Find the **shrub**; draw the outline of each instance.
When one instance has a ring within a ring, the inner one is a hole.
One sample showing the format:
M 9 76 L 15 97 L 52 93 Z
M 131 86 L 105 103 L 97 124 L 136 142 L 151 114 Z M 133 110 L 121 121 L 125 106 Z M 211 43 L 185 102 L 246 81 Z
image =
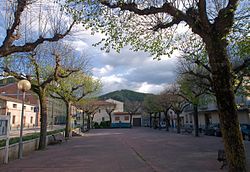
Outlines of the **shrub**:
M 96 129 L 100 128 L 99 124 L 96 122 L 94 124 L 94 128 Z
M 110 122 L 108 121 L 102 121 L 100 124 L 100 128 L 109 128 L 110 126 Z

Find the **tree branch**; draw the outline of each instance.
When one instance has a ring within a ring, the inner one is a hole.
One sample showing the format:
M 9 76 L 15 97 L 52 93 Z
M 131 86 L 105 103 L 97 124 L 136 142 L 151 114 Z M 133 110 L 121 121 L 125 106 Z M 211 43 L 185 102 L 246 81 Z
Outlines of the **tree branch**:
M 179 19 L 173 18 L 171 22 L 167 23 L 163 23 L 161 22 L 157 24 L 157 25 L 152 28 L 153 31 L 158 31 L 160 29 L 165 29 L 171 27 L 176 24 L 178 24 L 182 21 Z
M 233 25 L 234 21 L 234 14 L 236 10 L 237 6 L 237 4 L 239 0 L 229 0 L 227 5 L 226 8 L 221 9 L 218 14 L 218 17 L 216 18 L 215 19 L 214 25 L 217 31 L 220 32 L 220 33 L 222 37 L 228 34 Z
M 122 2 L 112 3 L 112 4 L 107 0 L 100 0 L 100 2 L 101 4 L 110 8 L 119 8 L 123 11 L 127 10 L 136 14 L 141 15 L 147 15 L 161 13 L 167 13 L 175 18 L 180 20 L 181 21 L 187 21 L 187 15 L 183 12 L 174 7 L 171 3 L 166 2 L 160 7 L 156 7 L 152 6 L 147 8 L 141 9 L 139 9 L 136 3 L 126 3 Z
M 206 29 L 209 29 L 210 25 L 210 23 L 208 19 L 206 8 L 206 0 L 199 0 L 198 4 L 199 14 L 201 21 L 203 25 Z
M 245 59 L 243 63 L 240 65 L 234 68 L 233 70 L 235 73 L 236 74 L 248 67 L 249 67 L 250 63 L 250 58 L 246 59 Z
M 9 55 L 13 53 L 22 52 L 29 52 L 34 50 L 38 45 L 43 43 L 44 42 L 55 42 L 63 38 L 67 35 L 68 35 L 74 25 L 76 21 L 73 21 L 68 30 L 63 33 L 64 34 L 56 33 L 55 33 L 53 37 L 49 38 L 45 38 L 41 36 L 35 41 L 31 43 L 26 43 L 23 45 L 20 46 L 9 44 L 13 42 L 8 41 L 1 46 L 0 47 L 0 57 L 4 57 Z M 7 37 L 6 38 L 7 40 Z
M 18 3 L 16 9 L 16 11 L 14 13 L 14 21 L 12 25 L 9 29 L 6 30 L 6 36 L 4 40 L 2 45 L 0 48 L 0 54 L 1 56 L 1 47 L 4 47 L 5 48 L 10 47 L 13 42 L 19 38 L 18 34 L 17 32 L 15 36 L 14 33 L 14 32 L 19 30 L 17 28 L 20 24 L 20 18 L 22 13 L 27 5 L 27 0 L 18 0 L 17 3 Z

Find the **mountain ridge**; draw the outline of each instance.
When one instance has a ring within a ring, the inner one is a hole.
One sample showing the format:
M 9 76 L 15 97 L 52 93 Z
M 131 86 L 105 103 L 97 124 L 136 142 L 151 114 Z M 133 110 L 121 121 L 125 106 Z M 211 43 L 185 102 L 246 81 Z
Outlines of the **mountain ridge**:
M 144 101 L 145 97 L 149 95 L 154 95 L 150 93 L 143 93 L 130 90 L 124 89 L 120 90 L 118 90 L 104 94 L 104 95 L 99 96 L 99 99 L 104 100 L 111 98 L 112 99 L 123 102 L 128 101 L 140 101 L 140 102 Z

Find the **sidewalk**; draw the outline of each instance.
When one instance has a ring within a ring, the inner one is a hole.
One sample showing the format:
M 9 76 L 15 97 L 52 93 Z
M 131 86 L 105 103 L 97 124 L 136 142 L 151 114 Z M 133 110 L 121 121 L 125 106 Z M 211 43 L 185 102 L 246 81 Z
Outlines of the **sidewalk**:
M 11 162 L 7 165 L 0 166 L 0 171 L 9 172 L 202 172 L 218 172 L 227 171 L 226 169 L 222 170 L 219 169 L 221 164 L 217 160 L 217 150 L 223 147 L 221 138 L 205 136 L 196 138 L 190 135 L 183 135 L 145 128 L 133 128 L 131 129 L 101 129 L 91 130 L 83 136 L 75 137 L 68 141 L 58 145 L 50 146 L 44 151 L 37 151 L 21 160 L 16 160 Z M 245 142 L 247 150 L 248 164 L 250 161 L 250 142 Z

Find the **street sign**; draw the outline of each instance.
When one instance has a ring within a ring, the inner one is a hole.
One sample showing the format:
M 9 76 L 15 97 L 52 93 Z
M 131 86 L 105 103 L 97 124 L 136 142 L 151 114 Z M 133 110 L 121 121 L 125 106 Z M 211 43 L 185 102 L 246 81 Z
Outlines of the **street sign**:
M 9 119 L 10 121 L 10 116 L 8 116 L 0 115 L 0 140 L 3 139 L 7 140 L 6 141 L 5 154 L 5 159 L 4 161 L 7 165 L 8 162 L 8 158 L 9 146 L 9 138 L 10 126 Z
M 0 138 L 4 138 L 4 140 L 7 136 L 7 132 L 8 122 L 9 117 L 7 116 L 2 116 L 1 114 L 0 119 Z

